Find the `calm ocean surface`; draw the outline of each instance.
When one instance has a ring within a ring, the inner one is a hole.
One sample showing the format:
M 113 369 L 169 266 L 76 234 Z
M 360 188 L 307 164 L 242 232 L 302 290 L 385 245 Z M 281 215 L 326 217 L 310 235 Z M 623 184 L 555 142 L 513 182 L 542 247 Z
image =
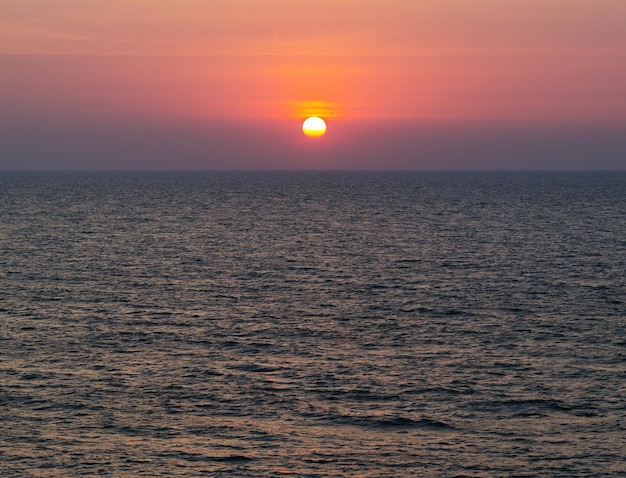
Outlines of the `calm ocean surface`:
M 0 477 L 134 476 L 333 477 L 626 477 L 626 173 L 6 173 L 0 175 Z

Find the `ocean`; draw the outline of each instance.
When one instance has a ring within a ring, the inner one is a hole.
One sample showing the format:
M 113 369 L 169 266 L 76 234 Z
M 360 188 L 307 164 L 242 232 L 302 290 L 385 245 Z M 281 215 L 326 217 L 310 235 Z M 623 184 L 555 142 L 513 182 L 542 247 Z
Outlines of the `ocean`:
M 187 476 L 244 477 L 626 477 L 626 172 L 47 172 L 4 172 L 0 176 L 0 475 L 4 477 Z

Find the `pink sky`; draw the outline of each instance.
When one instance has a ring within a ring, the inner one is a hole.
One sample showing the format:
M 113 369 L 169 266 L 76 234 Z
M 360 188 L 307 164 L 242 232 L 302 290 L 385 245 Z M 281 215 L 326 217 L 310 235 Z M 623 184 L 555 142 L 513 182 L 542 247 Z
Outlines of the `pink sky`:
M 163 151 L 149 147 L 151 134 L 166 142 L 171 155 L 181 154 L 181 162 L 158 159 L 159 168 L 318 167 L 378 168 L 497 167 L 523 168 L 524 163 L 485 164 L 449 149 L 457 137 L 461 148 L 480 143 L 507 125 L 538 145 L 534 153 L 568 155 L 567 129 L 577 141 L 584 135 L 590 160 L 582 166 L 553 158 L 554 167 L 624 167 L 623 135 L 626 128 L 626 6 L 625 0 L 317 0 L 0 0 L 0 134 L 10 153 L 0 168 L 31 167 L 152 167 L 148 157 Z M 329 127 L 323 146 L 301 141 L 299 127 L 302 119 L 311 113 L 326 117 Z M 83 161 L 77 155 L 87 155 L 91 138 L 110 137 L 97 163 Z M 357 159 L 366 152 L 385 151 L 389 144 L 413 159 Z M 541 140 L 553 146 L 541 151 L 539 139 L 549 129 L 555 134 Z M 441 163 L 437 163 L 437 137 L 441 142 Z M 134 156 L 128 164 L 118 159 L 125 154 Z M 58 163 L 65 149 L 69 164 Z M 460 158 L 447 165 L 444 155 Z M 267 155 L 253 161 L 245 155 Z M 56 153 L 46 162 L 46 151 Z M 255 144 L 248 151 L 241 143 Z M 32 145 L 39 137 L 40 150 Z

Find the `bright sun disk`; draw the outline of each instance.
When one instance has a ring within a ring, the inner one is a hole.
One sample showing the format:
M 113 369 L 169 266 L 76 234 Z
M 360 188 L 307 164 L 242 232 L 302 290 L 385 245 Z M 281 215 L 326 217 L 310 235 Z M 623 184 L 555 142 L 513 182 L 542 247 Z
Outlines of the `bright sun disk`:
M 318 117 L 309 117 L 303 122 L 302 126 L 302 130 L 305 135 L 312 137 L 318 137 L 324 135 L 326 131 L 326 123 L 322 118 Z

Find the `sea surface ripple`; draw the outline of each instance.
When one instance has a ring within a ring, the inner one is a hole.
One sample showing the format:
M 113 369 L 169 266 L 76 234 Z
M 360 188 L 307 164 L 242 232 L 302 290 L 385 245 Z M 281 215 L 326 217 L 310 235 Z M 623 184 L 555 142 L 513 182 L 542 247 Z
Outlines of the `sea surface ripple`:
M 159 173 L 4 173 L 0 173 L 0 474 L 4 477 L 137 476 L 330 477 L 613 477 L 626 475 L 626 173 L 275 173 L 265 172 Z

